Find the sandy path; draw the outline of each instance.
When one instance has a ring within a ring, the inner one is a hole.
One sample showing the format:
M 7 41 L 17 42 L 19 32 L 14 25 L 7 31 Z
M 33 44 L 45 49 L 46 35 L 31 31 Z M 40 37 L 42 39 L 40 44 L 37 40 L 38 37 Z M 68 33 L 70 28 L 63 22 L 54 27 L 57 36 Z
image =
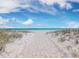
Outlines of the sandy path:
M 51 41 L 45 33 L 47 32 L 43 31 L 35 31 L 34 34 L 34 36 L 30 38 L 28 39 L 30 39 L 28 43 L 27 41 L 27 44 L 24 49 L 22 53 L 23 55 L 23 57 L 64 57 L 66 55 L 62 53 L 64 52 L 59 51 L 62 50 L 57 47 L 59 46 L 55 46 L 57 45 Z
M 59 44 L 61 43 L 58 43 L 57 39 L 59 38 L 56 38 L 52 37 L 52 40 L 49 34 L 48 36 L 47 34 L 45 33 L 49 31 L 38 31 L 34 30 L 36 31 L 32 31 L 32 33 L 30 33 L 27 35 L 28 34 L 23 34 L 23 38 L 19 40 L 19 39 L 12 43 L 8 44 L 7 45 L 5 49 L 5 52 L 1 54 L 3 55 L 0 55 L 0 57 L 31 57 L 29 58 L 33 57 L 31 58 L 36 57 L 56 57 L 54 58 L 59 57 L 71 57 L 71 55 L 69 55 L 68 51 L 61 47 L 63 46 Z

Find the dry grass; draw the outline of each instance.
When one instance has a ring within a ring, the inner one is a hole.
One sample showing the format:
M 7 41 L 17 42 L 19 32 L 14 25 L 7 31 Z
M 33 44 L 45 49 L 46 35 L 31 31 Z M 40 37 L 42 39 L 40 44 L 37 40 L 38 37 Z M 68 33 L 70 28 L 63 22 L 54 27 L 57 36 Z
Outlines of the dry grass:
M 73 56 L 71 57 L 78 58 L 79 58 L 79 29 L 63 29 L 65 30 L 53 31 L 48 33 L 52 35 L 51 40 L 54 40 L 53 37 L 58 39 L 55 39 L 56 42 L 57 40 L 57 45 L 58 43 L 61 47 L 62 45 L 62 48 L 66 49 L 67 49 L 67 50 L 70 54 L 71 55 Z M 55 34 L 55 35 L 54 36 L 54 34 Z M 64 47 L 65 47 L 66 48 L 64 48 Z
M 11 31 L 7 30 L 0 30 L 0 51 L 3 49 L 6 44 L 12 42 L 16 39 L 18 38 L 22 38 L 22 33 L 18 31 L 13 31 L 9 30 Z

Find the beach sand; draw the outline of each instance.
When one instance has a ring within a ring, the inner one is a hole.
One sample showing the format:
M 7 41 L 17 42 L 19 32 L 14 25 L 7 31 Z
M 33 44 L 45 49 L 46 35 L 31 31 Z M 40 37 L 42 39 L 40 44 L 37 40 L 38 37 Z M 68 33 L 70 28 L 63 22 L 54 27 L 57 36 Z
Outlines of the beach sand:
M 55 35 L 55 33 L 51 33 L 55 31 L 51 30 L 30 30 L 29 32 L 31 33 L 22 33 L 23 37 L 18 39 L 11 43 L 6 44 L 5 51 L 0 54 L 0 57 L 7 58 L 15 58 L 13 57 L 18 58 L 61 58 L 59 57 L 63 58 L 66 57 L 64 58 L 73 57 L 78 57 L 79 55 L 76 53 L 73 52 L 78 52 L 79 46 L 79 45 L 75 45 L 74 40 L 68 41 L 63 42 L 58 39 L 61 38 L 61 32 L 59 35 Z

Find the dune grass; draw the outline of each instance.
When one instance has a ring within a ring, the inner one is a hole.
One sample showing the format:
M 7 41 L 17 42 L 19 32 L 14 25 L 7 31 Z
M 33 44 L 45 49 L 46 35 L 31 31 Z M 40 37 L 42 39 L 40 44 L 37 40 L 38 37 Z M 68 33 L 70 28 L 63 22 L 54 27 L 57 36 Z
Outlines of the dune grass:
M 46 32 L 50 34 L 52 36 L 50 36 L 52 41 L 55 39 L 53 38 L 58 38 L 56 39 L 54 40 L 58 43 L 57 44 L 61 45 L 63 49 L 67 49 L 67 50 L 70 54 L 71 56 L 75 58 L 79 58 L 79 28 L 68 28 L 66 29 L 61 30 Z
M 11 31 L 7 30 L 0 30 L 0 51 L 1 51 L 3 47 L 4 49 L 4 46 L 8 43 L 15 41 L 14 40 L 18 38 L 22 38 L 22 33 L 17 31 L 13 31 L 9 30 Z
M 59 31 L 63 32 L 65 35 L 65 33 L 69 33 L 74 32 L 75 33 L 79 33 L 79 29 L 77 28 L 70 28 L 61 30 Z

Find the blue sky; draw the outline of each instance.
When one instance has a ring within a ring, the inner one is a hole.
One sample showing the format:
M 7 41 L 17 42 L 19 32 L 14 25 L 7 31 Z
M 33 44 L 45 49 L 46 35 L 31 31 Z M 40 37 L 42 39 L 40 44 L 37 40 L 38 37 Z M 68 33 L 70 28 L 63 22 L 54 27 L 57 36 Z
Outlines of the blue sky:
M 79 0 L 0 0 L 0 28 L 79 28 Z

